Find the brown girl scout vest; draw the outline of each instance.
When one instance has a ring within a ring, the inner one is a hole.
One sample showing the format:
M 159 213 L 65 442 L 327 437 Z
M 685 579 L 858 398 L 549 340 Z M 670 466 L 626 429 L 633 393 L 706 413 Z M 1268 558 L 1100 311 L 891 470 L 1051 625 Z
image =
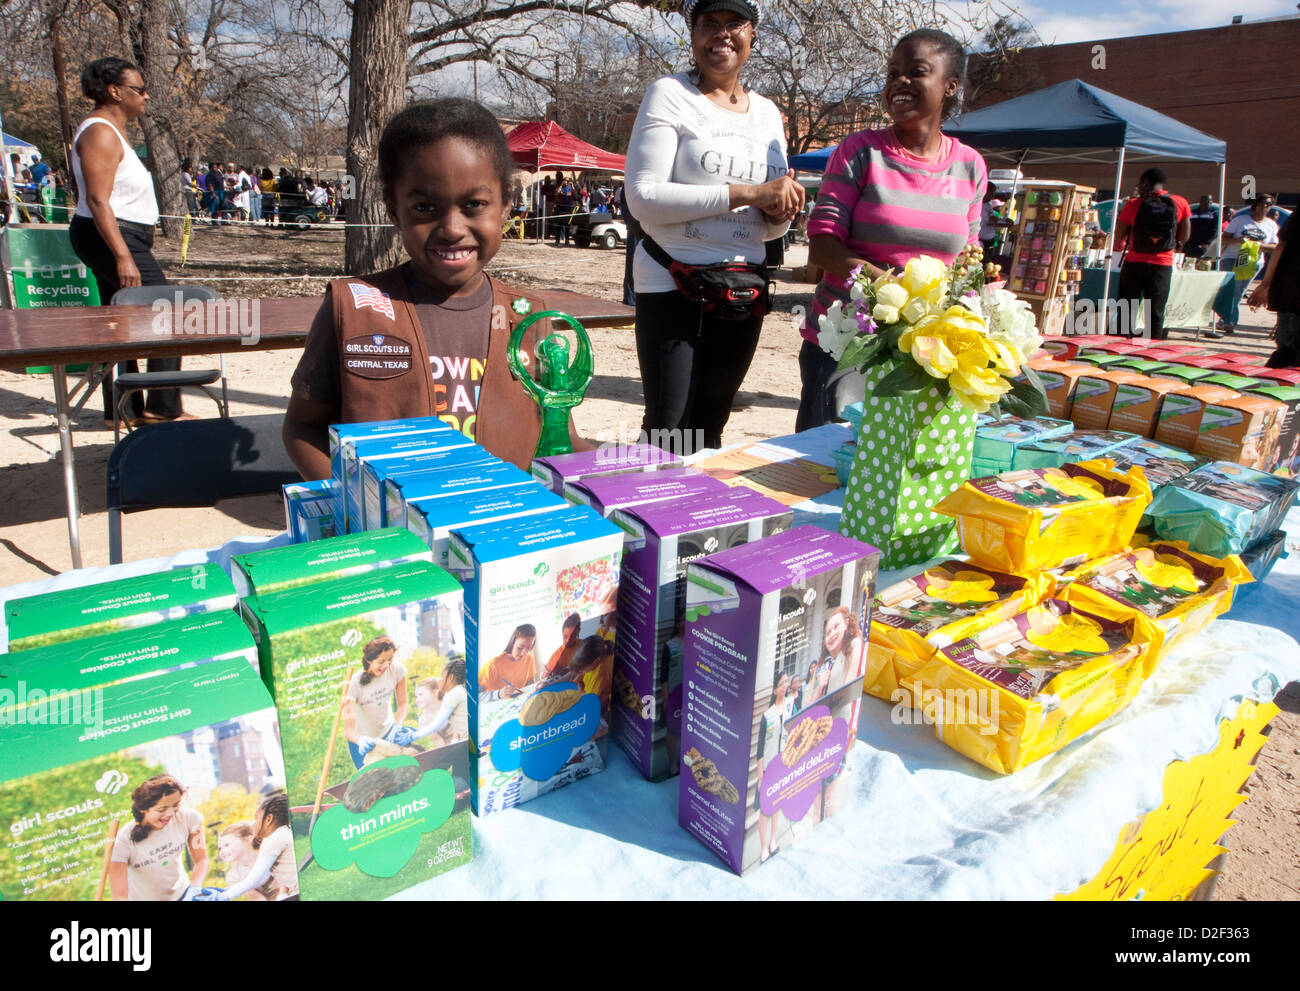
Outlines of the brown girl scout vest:
M 406 285 L 400 266 L 370 276 L 335 280 L 330 283 L 340 368 L 342 422 L 351 423 L 437 415 L 425 337 L 413 304 L 408 301 Z M 540 434 L 541 422 L 539 408 L 511 372 L 507 362 L 508 341 L 515 326 L 529 314 L 548 309 L 544 297 L 507 288 L 490 279 L 493 293 L 492 314 L 476 424 L 476 441 L 494 455 L 527 471 Z M 539 337 L 548 332 L 549 320 L 535 323 L 525 336 L 523 362 L 530 372 L 535 363 L 531 356 Z M 592 447 L 576 435 L 571 421 L 570 434 L 575 451 Z M 523 315 L 516 311 L 514 303 L 522 298 L 529 305 Z

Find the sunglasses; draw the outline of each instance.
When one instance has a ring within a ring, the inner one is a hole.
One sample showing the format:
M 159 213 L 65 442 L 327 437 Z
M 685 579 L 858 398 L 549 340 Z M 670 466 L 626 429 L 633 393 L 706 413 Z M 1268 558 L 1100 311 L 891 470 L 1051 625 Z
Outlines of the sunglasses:
M 129 89 L 137 93 L 138 95 L 143 96 L 147 95 L 147 88 L 142 86 L 137 86 L 129 84 L 116 84 L 121 88 Z
M 722 31 L 729 35 L 734 35 L 739 33 L 752 22 L 747 20 L 738 19 L 722 24 L 710 24 L 702 19 L 695 23 L 696 29 L 711 34 Z

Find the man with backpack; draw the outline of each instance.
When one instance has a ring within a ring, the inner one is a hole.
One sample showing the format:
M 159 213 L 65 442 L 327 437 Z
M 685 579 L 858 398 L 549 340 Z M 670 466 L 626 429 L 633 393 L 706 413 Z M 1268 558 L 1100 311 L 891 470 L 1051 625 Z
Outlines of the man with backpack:
M 1121 303 L 1120 334 L 1131 335 L 1133 318 L 1144 299 L 1148 303 L 1146 324 L 1152 339 L 1162 340 L 1168 337 L 1163 321 L 1172 279 L 1174 255 L 1190 237 L 1190 207 L 1185 199 L 1165 190 L 1166 175 L 1161 169 L 1151 168 L 1143 172 L 1137 187 L 1137 196 L 1128 200 L 1120 211 L 1115 228 L 1115 241 L 1128 244 L 1122 263 L 1118 286 L 1118 298 Z

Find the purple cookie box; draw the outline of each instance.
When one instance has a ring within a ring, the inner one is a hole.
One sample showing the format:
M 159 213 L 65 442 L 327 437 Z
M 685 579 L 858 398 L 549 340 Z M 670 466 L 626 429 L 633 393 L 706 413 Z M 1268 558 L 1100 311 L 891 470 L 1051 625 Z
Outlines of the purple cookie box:
M 680 499 L 708 492 L 726 491 L 727 485 L 697 470 L 686 468 L 672 468 L 654 472 L 595 477 L 565 485 L 564 497 L 571 502 L 589 506 L 603 517 L 608 517 L 613 509 L 670 499 Z
M 740 486 L 720 495 L 717 491 L 693 498 L 644 504 L 615 510 L 610 519 L 625 531 L 615 656 L 616 688 L 613 701 L 612 735 L 648 780 L 655 781 L 678 774 L 680 767 L 676 754 L 680 731 L 682 653 L 680 633 L 684 616 L 684 576 L 687 564 L 710 553 L 758 539 L 791 527 L 792 511 L 780 502 Z M 642 705 L 639 711 L 625 705 L 617 688 L 621 678 L 630 683 Z
M 816 527 L 803 526 L 713 555 L 688 566 L 679 803 L 679 824 L 741 875 L 761 863 L 759 820 L 766 818 L 775 845 L 786 848 L 794 838 L 790 824 L 804 820 L 815 804 L 833 808 L 856 734 L 866 657 L 865 643 L 880 557 L 876 548 Z M 784 765 L 786 743 L 807 722 L 830 716 L 829 728 L 810 747 L 791 748 L 792 766 Z M 726 779 L 739 798 L 729 803 L 726 786 L 704 789 L 691 768 L 705 760 L 704 784 Z
M 681 457 L 654 445 L 644 444 L 617 445 L 613 444 L 602 444 L 594 450 L 537 458 L 531 464 L 532 475 L 558 495 L 564 495 L 564 484 L 594 477 L 649 472 L 682 465 Z

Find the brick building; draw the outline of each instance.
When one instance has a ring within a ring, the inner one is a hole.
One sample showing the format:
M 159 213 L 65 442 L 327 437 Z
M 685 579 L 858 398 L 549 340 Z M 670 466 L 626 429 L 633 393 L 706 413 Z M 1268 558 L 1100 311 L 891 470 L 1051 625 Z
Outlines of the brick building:
M 1300 32 L 1300 16 L 1292 16 L 1199 30 L 1029 48 L 1010 57 L 998 80 L 983 87 L 970 102 L 973 110 L 1075 78 L 1153 109 L 1227 142 L 1225 197 L 1229 204 L 1241 203 L 1244 177 L 1253 175 L 1258 191 L 1276 193 L 1287 206 L 1300 201 Z M 1169 188 L 1193 200 L 1204 192 L 1217 196 L 1218 165 L 1188 162 L 1161 164 L 1170 177 Z M 1114 184 L 1114 165 L 1035 166 L 1035 177 L 1078 181 L 1108 192 Z M 1125 166 L 1124 185 L 1131 190 L 1144 166 Z

